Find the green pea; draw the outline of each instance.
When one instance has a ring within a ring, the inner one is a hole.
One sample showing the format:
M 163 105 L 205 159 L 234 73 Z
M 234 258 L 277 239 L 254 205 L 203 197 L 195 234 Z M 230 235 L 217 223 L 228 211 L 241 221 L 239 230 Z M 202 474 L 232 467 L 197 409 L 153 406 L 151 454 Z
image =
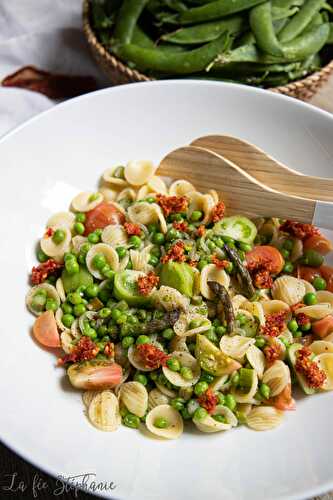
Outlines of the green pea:
M 83 243 L 80 247 L 80 252 L 83 254 L 87 254 L 88 252 L 91 248 L 91 244 L 88 242 Z M 91 234 L 93 234 L 92 232 Z
M 234 387 L 238 386 L 240 379 L 239 373 L 237 372 L 235 372 L 231 377 L 230 381 L 231 383 Z
M 148 381 L 148 379 L 144 374 L 137 372 L 134 377 L 134 379 L 135 381 L 140 383 L 145 386 L 147 385 Z
M 252 249 L 252 245 L 248 244 L 249 243 L 240 242 L 239 245 L 240 250 L 241 250 L 246 253 L 250 252 Z
M 283 244 L 283 248 L 290 252 L 291 252 L 294 246 L 294 241 L 289 239 L 288 239 L 286 240 L 285 240 Z
M 190 330 L 193 329 L 197 328 L 201 326 L 201 320 L 191 320 L 189 324 L 189 328 Z
M 47 310 L 56 311 L 58 307 L 57 303 L 54 299 L 50 298 L 49 297 L 46 301 L 45 305 L 45 309 Z
M 67 303 L 69 302 L 64 302 L 61 306 L 62 310 L 64 314 L 71 314 L 73 309 L 71 304 Z
M 218 342 L 218 338 L 214 330 L 214 328 L 210 328 L 207 332 L 204 332 L 205 337 L 209 340 L 214 343 L 216 343 Z
M 172 399 L 170 403 L 173 408 L 179 411 L 183 410 L 184 409 L 185 401 L 183 398 L 178 397 L 173 399 Z
M 225 397 L 225 406 L 227 406 L 232 412 L 235 409 L 237 404 L 235 399 L 233 395 L 231 394 L 227 394 Z
M 129 336 L 124 336 L 122 340 L 122 347 L 126 349 L 130 347 L 130 346 L 134 344 L 135 340 L 133 337 Z
M 169 229 L 166 235 L 167 242 L 168 241 L 172 241 L 180 237 L 180 233 L 174 228 L 170 228 L 172 229 Z
M 76 233 L 80 235 L 84 234 L 85 230 L 85 226 L 81 223 L 80 222 L 76 222 L 74 225 L 74 229 Z
M 284 248 L 283 247 L 280 251 L 280 252 L 284 259 L 288 259 L 290 256 L 290 251 Z
M 74 292 L 69 294 L 68 295 L 68 300 L 74 305 L 80 304 L 82 302 L 82 298 L 80 294 L 76 292 Z
M 204 420 L 208 415 L 207 409 L 200 407 L 196 409 L 193 416 L 194 419 L 200 421 Z
M 137 325 L 138 323 L 138 318 L 135 316 L 131 314 L 130 313 L 127 317 L 127 323 L 129 323 L 131 325 Z
M 289 324 L 287 325 L 289 330 L 291 331 L 289 332 L 295 333 L 298 329 L 298 325 L 296 320 L 294 319 L 293 319 L 287 323 Z
M 232 273 L 234 269 L 234 264 L 231 262 L 229 262 L 225 268 L 225 270 L 228 274 L 232 274 Z
M 241 327 L 242 326 L 246 324 L 247 322 L 247 317 L 242 313 L 238 313 L 236 317 L 236 319 L 239 323 Z
M 70 328 L 75 319 L 73 315 L 68 313 L 66 314 L 64 314 L 61 319 L 62 322 L 65 327 Z
M 152 248 L 150 252 L 152 256 L 159 258 L 160 258 L 161 254 L 160 248 L 156 246 Z
M 99 310 L 99 317 L 103 319 L 107 318 L 111 315 L 112 311 L 108 308 L 101 308 L 103 309 Z
M 194 393 L 198 396 L 202 395 L 208 388 L 208 383 L 204 381 L 200 381 L 202 382 L 198 382 L 194 387 Z
M 99 242 L 100 241 L 100 237 L 95 233 L 97 232 L 93 232 L 88 235 L 88 241 L 93 244 L 95 244 Z
M 229 245 L 227 246 L 233 245 L 235 244 L 235 240 L 232 238 L 228 236 L 222 236 L 222 239 L 225 240 L 223 241 Z
M 79 264 L 84 265 L 86 262 L 86 255 L 81 253 L 80 253 L 77 258 Z
M 116 248 L 116 252 L 117 252 L 120 259 L 124 258 L 127 253 L 127 251 L 125 247 L 121 247 L 121 246 Z
M 156 417 L 154 421 L 154 425 L 155 427 L 163 429 L 168 427 L 169 424 L 168 423 L 167 419 L 166 419 L 163 417 Z
M 140 418 L 137 416 L 131 413 L 127 413 L 123 418 L 123 423 L 128 427 L 137 429 L 139 427 L 140 423 Z
M 132 235 L 129 240 L 129 244 L 135 248 L 139 248 L 141 245 L 141 240 L 139 236 L 135 235 Z
M 162 333 L 162 337 L 167 340 L 171 340 L 174 336 L 175 334 L 172 328 L 169 328 L 165 329 Z
M 117 166 L 113 172 L 113 177 L 120 179 L 125 179 L 125 167 L 123 166 Z
M 186 407 L 184 407 L 184 408 L 180 410 L 181 415 L 184 420 L 190 420 L 191 418 L 191 416 Z
M 152 381 L 156 381 L 158 377 L 158 372 L 154 371 L 151 371 L 149 375 Z
M 222 415 L 213 415 L 213 417 L 212 418 L 217 421 L 221 423 L 226 423 L 226 418 Z
M 98 336 L 100 337 L 104 337 L 108 331 L 108 329 L 106 325 L 102 325 L 98 327 L 97 332 Z
M 122 325 L 127 322 L 127 315 L 123 313 L 119 317 L 116 322 L 117 322 L 118 325 Z
M 148 224 L 147 228 L 150 233 L 155 233 L 157 232 L 159 228 L 158 229 L 158 225 L 154 224 Z
M 260 385 L 260 389 L 259 389 L 261 394 L 265 399 L 269 399 L 271 390 L 270 389 L 270 388 L 267 384 L 263 383 Z
M 164 233 L 156 232 L 153 236 L 152 240 L 154 244 L 162 245 L 165 241 L 165 238 L 163 234 Z
M 217 326 L 215 330 L 216 334 L 219 336 L 223 336 L 226 332 L 226 327 L 224 326 Z
M 110 291 L 106 289 L 106 287 L 100 289 L 98 293 L 98 298 L 104 303 L 106 303 L 110 298 Z
M 293 337 L 296 338 L 301 338 L 303 334 L 302 335 L 302 331 L 298 330 L 294 332 L 293 333 Z
M 150 338 L 148 336 L 144 335 L 139 335 L 136 341 L 137 346 L 138 345 L 150 343 Z
M 176 372 L 180 371 L 181 367 L 181 365 L 178 359 L 176 358 L 169 358 L 166 362 L 167 367 L 172 371 Z
M 306 293 L 303 299 L 304 304 L 308 305 L 308 306 L 317 304 L 318 301 L 317 300 L 316 294 L 314 293 L 308 292 L 310 293 Z
M 206 260 L 200 260 L 198 264 L 198 267 L 199 271 L 202 271 L 205 266 L 209 264 L 208 263 Z
M 41 249 L 38 249 L 37 254 L 37 258 L 40 263 L 42 263 L 46 262 L 49 258 Z
M 61 244 L 65 239 L 66 238 L 66 234 L 64 230 L 60 229 L 57 229 L 54 233 L 52 237 L 53 242 L 57 245 Z
M 156 257 L 152 255 L 151 255 L 149 259 L 148 264 L 153 265 L 151 266 L 156 267 L 158 265 L 159 261 L 160 260 Z
M 312 283 L 315 289 L 318 290 L 325 290 L 327 286 L 326 280 L 320 277 L 315 277 Z
M 83 213 L 77 213 L 75 216 L 75 218 L 76 222 L 80 223 L 84 223 L 86 220 L 86 215 Z
M 73 259 L 69 260 L 68 259 L 65 263 L 65 267 L 68 274 L 73 275 L 79 273 L 80 269 L 79 265 L 77 261 Z
M 266 340 L 262 337 L 256 337 L 256 339 L 255 343 L 256 347 L 260 348 L 261 350 L 266 344 Z
M 85 330 L 84 335 L 85 335 L 92 339 L 92 340 L 96 340 L 97 338 L 97 333 L 95 329 L 90 327 L 89 327 Z
M 222 249 L 224 246 L 224 242 L 222 238 L 221 237 L 217 237 L 215 240 L 215 243 L 218 248 Z M 223 257 L 225 256 L 224 254 Z
M 119 309 L 115 308 L 112 311 L 112 319 L 115 321 L 117 321 L 120 317 L 122 314 L 122 313 Z
M 94 298 L 97 297 L 99 290 L 99 288 L 97 284 L 92 284 L 88 286 L 85 291 L 86 296 L 90 298 Z
M 309 322 L 305 324 L 300 326 L 300 330 L 303 332 L 306 332 L 310 330 L 312 326 L 311 327 L 311 323 L 309 320 Z
M 211 384 L 214 380 L 215 376 L 207 372 L 203 371 L 201 373 L 200 381 L 203 381 L 209 384 Z
M 186 380 L 192 380 L 193 378 L 193 373 L 191 369 L 187 367 L 183 366 L 180 370 L 180 375 Z
M 84 304 L 80 303 L 80 304 L 75 305 L 73 311 L 74 311 L 74 315 L 77 317 L 81 316 L 86 310 L 86 308 Z
M 118 334 L 118 330 L 119 330 L 117 326 L 115 325 L 109 325 L 108 328 L 108 333 L 112 336 L 116 335 Z
M 283 269 L 284 272 L 287 273 L 291 274 L 292 273 L 294 269 L 294 265 L 291 262 L 287 261 L 286 261 L 284 266 Z
M 93 265 L 95 269 L 100 270 L 106 265 L 106 259 L 104 255 L 102 254 L 97 253 L 93 258 L 92 261 L 92 265 Z
M 207 244 L 207 248 L 208 247 L 210 251 L 214 251 L 216 249 L 216 245 L 212 240 L 208 240 Z
M 196 210 L 192 212 L 190 219 L 193 222 L 197 222 L 201 220 L 203 216 L 203 212 L 198 210 Z

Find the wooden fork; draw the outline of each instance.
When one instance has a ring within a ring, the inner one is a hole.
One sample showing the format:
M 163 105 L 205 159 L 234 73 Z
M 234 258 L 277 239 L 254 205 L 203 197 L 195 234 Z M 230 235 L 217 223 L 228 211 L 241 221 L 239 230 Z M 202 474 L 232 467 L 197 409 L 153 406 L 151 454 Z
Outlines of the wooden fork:
M 328 179 L 317 177 L 303 175 L 296 171 L 286 166 L 274 159 L 257 147 L 243 140 L 231 136 L 223 135 L 209 135 L 194 140 L 191 145 L 208 149 L 220 155 L 236 164 L 258 181 L 275 190 L 293 195 L 316 200 L 319 198 L 323 201 L 333 202 L 333 179 Z
M 276 217 L 295 220 L 304 223 L 310 223 L 323 227 L 333 229 L 333 203 L 291 195 L 286 192 L 280 192 L 267 186 L 234 163 L 212 151 L 197 146 L 187 146 L 175 150 L 168 154 L 161 162 L 159 168 L 159 173 L 176 179 L 183 178 L 193 183 L 198 190 L 205 192 L 215 188 L 221 197 L 225 201 L 228 213 L 241 214 L 252 216 Z

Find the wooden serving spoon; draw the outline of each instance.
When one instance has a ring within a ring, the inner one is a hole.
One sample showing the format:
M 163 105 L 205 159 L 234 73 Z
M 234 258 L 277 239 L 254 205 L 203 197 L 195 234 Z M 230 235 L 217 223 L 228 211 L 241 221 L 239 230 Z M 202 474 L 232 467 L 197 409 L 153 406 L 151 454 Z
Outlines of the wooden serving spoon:
M 213 188 L 217 190 L 226 205 L 228 213 L 239 214 L 245 214 L 251 216 L 276 217 L 294 220 L 304 223 L 310 223 L 323 227 L 333 229 L 333 203 L 312 200 L 279 192 L 260 182 L 232 162 L 209 150 L 199 147 L 187 146 L 175 150 L 168 154 L 161 162 L 159 168 L 159 173 L 176 179 L 184 178 L 190 181 L 202 192 L 206 192 Z
M 216 153 L 233 162 L 247 172 L 254 178 L 275 190 L 293 195 L 311 199 L 319 199 L 325 201 L 333 202 L 333 179 L 328 179 L 317 177 L 303 175 L 279 162 L 255 146 L 243 140 L 231 136 L 223 135 L 209 135 L 194 140 L 191 145 L 208 149 Z

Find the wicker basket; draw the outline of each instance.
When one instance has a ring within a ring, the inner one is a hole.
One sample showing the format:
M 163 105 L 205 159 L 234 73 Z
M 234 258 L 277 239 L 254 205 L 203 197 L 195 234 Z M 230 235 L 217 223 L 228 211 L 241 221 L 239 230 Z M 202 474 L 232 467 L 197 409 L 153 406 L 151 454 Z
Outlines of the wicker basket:
M 109 53 L 97 39 L 91 27 L 89 17 L 89 0 L 84 0 L 83 5 L 83 28 L 93 56 L 98 64 L 113 84 L 123 84 L 137 82 L 151 81 L 155 79 L 148 77 L 136 70 L 133 70 Z M 284 86 L 268 89 L 274 92 L 283 94 L 306 101 L 310 100 L 316 93 L 322 85 L 326 82 L 333 71 L 333 60 L 319 71 L 301 80 L 296 81 Z

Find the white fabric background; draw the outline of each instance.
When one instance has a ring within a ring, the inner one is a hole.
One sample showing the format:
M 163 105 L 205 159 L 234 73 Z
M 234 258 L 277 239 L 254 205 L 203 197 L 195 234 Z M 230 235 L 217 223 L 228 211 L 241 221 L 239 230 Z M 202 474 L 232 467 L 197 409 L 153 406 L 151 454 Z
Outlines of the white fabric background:
M 44 70 L 76 75 L 90 75 L 96 78 L 100 86 L 108 85 L 106 81 L 91 57 L 82 29 L 82 0 L 0 0 L 0 81 L 9 74 L 26 65 L 33 65 Z M 38 113 L 54 105 L 53 101 L 40 94 L 20 89 L 0 87 L 0 136 L 20 123 Z

